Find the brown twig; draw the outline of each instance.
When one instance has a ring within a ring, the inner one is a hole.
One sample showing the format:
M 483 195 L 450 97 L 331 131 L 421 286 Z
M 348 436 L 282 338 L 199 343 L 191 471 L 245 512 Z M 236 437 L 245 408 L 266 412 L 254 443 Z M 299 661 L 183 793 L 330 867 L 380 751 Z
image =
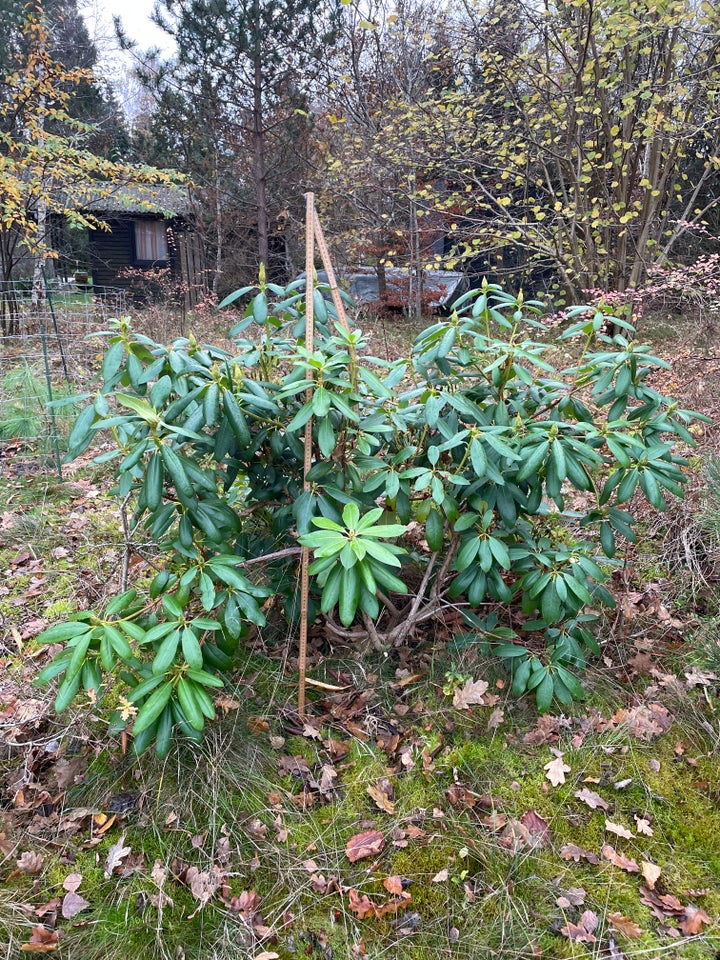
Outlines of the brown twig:
M 238 562 L 235 566 L 243 567 L 259 563 L 268 562 L 286 557 L 301 555 L 303 547 L 288 547 L 269 554 L 251 558 Z
M 431 555 L 420 585 L 412 602 L 407 618 L 389 633 L 388 637 L 394 645 L 400 645 L 417 621 L 417 615 L 423 602 L 427 586 L 431 576 L 433 567 L 438 555 L 437 550 Z
M 432 599 L 438 600 L 441 589 L 455 554 L 459 540 L 459 534 L 453 533 L 446 555 L 436 577 L 431 594 Z

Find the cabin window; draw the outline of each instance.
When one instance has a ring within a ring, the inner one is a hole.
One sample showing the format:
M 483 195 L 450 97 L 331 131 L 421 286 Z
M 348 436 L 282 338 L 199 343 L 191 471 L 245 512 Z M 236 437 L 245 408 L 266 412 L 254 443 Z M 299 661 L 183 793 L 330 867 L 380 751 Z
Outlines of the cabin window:
M 164 221 L 144 220 L 137 220 L 134 224 L 135 260 L 140 263 L 167 263 L 169 256 L 168 252 L 167 229 Z

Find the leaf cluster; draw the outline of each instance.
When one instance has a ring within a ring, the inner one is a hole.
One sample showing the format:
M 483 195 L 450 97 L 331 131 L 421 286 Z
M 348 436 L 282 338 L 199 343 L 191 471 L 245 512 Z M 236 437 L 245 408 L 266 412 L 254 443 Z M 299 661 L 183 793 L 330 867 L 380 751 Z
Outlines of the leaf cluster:
M 80 415 L 70 436 L 71 455 L 77 455 L 104 433 L 113 441 L 101 460 L 116 461 L 118 494 L 135 502 L 136 518 L 158 544 L 162 565 L 145 599 L 130 591 L 113 600 L 102 616 L 88 613 L 51 629 L 44 638 L 67 646 L 40 679 L 62 676 L 56 707 L 63 710 L 82 687 L 100 694 L 105 674 L 130 688 L 119 726 L 133 718 L 138 749 L 154 739 L 162 753 L 175 729 L 195 737 L 213 713 L 208 687 L 219 686 L 241 639 L 254 626 L 263 627 L 269 608 L 297 619 L 296 566 L 302 547 L 312 553 L 310 616 L 324 615 L 329 631 L 367 637 L 380 648 L 396 644 L 449 605 L 460 608 L 469 629 L 452 641 L 457 647 L 476 642 L 503 659 L 512 673 L 514 693 L 533 692 L 540 710 L 583 696 L 576 674 L 597 649 L 588 609 L 614 602 L 603 585 L 620 541 L 635 539 L 631 500 L 638 491 L 656 509 L 665 509 L 667 496 L 681 496 L 686 462 L 675 445 L 694 443 L 689 425 L 695 416 L 650 386 L 649 375 L 664 362 L 624 335 L 608 336 L 604 311 L 577 307 L 563 337 L 582 341 L 580 360 L 570 369 L 556 370 L 548 347 L 531 336 L 542 328 L 540 306 L 488 284 L 459 298 L 450 317 L 438 320 L 418 337 L 410 357 L 387 363 L 368 354 L 361 331 L 341 328 L 324 289 L 315 290 L 316 339 L 305 345 L 305 281 L 284 288 L 264 283 L 227 298 L 247 305 L 232 331 L 233 354 L 183 338 L 166 347 L 134 332 L 128 318 L 113 323 L 102 368 L 102 386 Z M 302 433 L 310 429 L 313 464 L 305 477 Z

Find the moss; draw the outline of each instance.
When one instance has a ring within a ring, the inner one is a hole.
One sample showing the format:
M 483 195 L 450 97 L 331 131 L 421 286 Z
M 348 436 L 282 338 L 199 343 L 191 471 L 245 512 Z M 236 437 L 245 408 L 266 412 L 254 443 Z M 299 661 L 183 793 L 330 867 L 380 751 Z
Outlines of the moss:
M 68 617 L 77 612 L 78 608 L 77 604 L 70 599 L 65 598 L 61 598 L 48 605 L 45 609 L 45 617 L 49 620 L 53 620 L 59 618 Z

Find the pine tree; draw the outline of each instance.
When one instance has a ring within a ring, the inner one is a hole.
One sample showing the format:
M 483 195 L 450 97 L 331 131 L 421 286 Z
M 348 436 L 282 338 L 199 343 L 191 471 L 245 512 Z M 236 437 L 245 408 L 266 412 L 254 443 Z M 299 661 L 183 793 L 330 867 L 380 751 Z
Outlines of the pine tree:
M 268 194 L 270 155 L 281 165 L 292 152 L 295 138 L 305 136 L 298 118 L 304 118 L 319 65 L 333 40 L 338 0 L 163 0 L 155 15 L 157 23 L 176 41 L 177 55 L 158 66 L 157 61 L 139 74 L 144 85 L 154 90 L 160 109 L 155 125 L 156 138 L 162 130 L 166 147 L 173 144 L 194 180 L 204 185 L 206 209 L 214 211 L 218 234 L 216 238 L 218 273 L 221 267 L 223 236 L 218 225 L 229 193 L 240 203 L 252 204 L 258 262 L 268 268 L 271 203 Z

